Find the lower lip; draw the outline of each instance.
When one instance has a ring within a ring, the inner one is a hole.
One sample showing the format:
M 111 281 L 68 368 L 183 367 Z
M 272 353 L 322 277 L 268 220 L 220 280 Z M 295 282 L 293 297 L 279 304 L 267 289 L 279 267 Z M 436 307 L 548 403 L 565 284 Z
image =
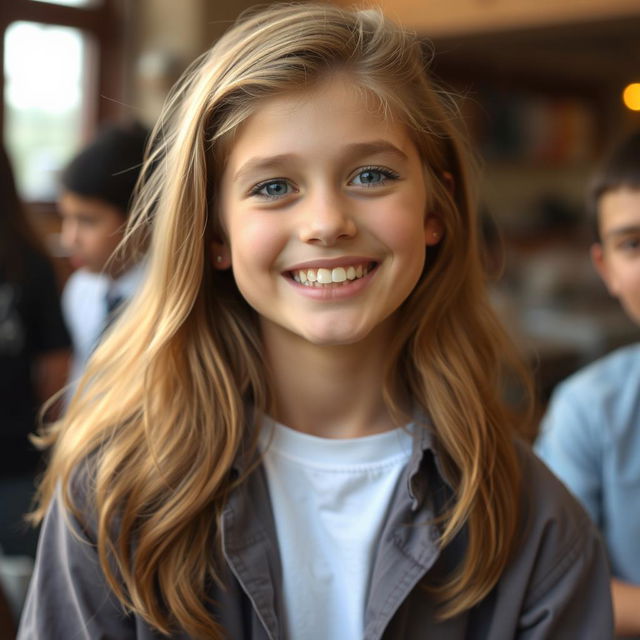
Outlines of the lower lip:
M 312 299 L 330 301 L 347 299 L 357 295 L 367 286 L 378 270 L 377 265 L 363 277 L 353 280 L 348 280 L 343 283 L 336 283 L 332 285 L 324 285 L 320 287 L 304 285 L 287 276 L 285 278 L 300 294 Z

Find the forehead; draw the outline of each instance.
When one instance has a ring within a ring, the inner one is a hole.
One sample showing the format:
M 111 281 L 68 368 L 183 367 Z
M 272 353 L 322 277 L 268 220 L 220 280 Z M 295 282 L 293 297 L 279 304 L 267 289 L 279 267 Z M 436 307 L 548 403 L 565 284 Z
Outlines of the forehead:
M 391 110 L 383 105 L 382 100 L 371 91 L 358 85 L 351 75 L 339 73 L 325 78 L 308 88 L 293 91 L 261 100 L 256 104 L 252 114 L 237 128 L 228 155 L 237 157 L 245 154 L 271 151 L 270 147 L 286 145 L 288 151 L 304 153 L 305 148 L 320 145 L 328 133 L 332 133 L 334 146 L 336 137 L 341 140 L 367 139 L 374 137 L 390 138 L 397 146 L 414 147 L 409 130 Z
M 599 222 L 600 228 L 603 234 L 627 227 L 636 227 L 640 228 L 640 189 L 634 189 L 626 187 L 621 187 L 607 192 L 600 198 L 599 213 Z
M 86 197 L 71 191 L 65 190 L 60 194 L 58 201 L 58 210 L 62 216 L 89 215 L 93 217 L 108 218 L 116 218 L 122 221 L 126 219 L 125 214 L 116 207 L 105 201 L 97 198 Z

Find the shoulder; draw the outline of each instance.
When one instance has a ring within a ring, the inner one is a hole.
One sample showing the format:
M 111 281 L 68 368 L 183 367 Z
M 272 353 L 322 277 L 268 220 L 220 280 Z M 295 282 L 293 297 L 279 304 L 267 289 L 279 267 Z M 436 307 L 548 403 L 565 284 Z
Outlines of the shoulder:
M 21 620 L 18 638 L 69 638 L 73 637 L 133 639 L 137 637 L 135 620 L 125 610 L 115 596 L 106 578 L 97 553 L 94 532 L 86 523 L 91 520 L 90 496 L 91 470 L 83 467 L 78 469 L 70 484 L 73 502 L 78 501 L 81 512 L 80 517 L 66 508 L 62 494 L 62 485 L 58 484 L 41 527 L 36 562 Z
M 523 478 L 520 494 L 521 515 L 518 544 L 498 584 L 496 606 L 506 620 L 512 619 L 514 628 L 528 630 L 527 637 L 542 638 L 576 637 L 585 638 L 610 638 L 613 629 L 609 582 L 609 569 L 600 535 L 585 511 L 561 484 L 535 456 L 528 445 L 518 442 L 517 447 Z
M 585 510 L 562 483 L 533 452 L 530 446 L 518 440 L 516 445 L 522 473 L 522 482 L 520 494 L 521 516 L 521 544 L 518 552 L 519 562 L 530 563 L 533 574 L 533 585 L 543 588 L 545 581 L 551 581 L 571 564 L 586 559 L 600 543 L 600 536 L 595 526 Z
M 63 516 L 69 530 L 80 530 L 85 538 L 93 543 L 96 539 L 97 525 L 97 516 L 95 504 L 94 490 L 97 472 L 97 455 L 93 453 L 86 457 L 73 468 L 67 480 L 58 479 L 56 487 L 49 506 L 51 511 Z
M 571 441 L 572 449 L 584 442 L 607 441 L 620 431 L 636 423 L 637 408 L 640 403 L 640 342 L 617 350 L 583 368 L 558 385 L 552 395 L 547 412 L 543 419 L 540 439 L 537 447 L 540 452 L 545 446 L 544 442 L 551 437 L 558 438 L 562 434 Z
M 619 394 L 624 387 L 637 386 L 640 379 L 640 342 L 619 349 L 594 362 L 575 373 L 559 384 L 557 389 L 554 393 L 554 398 L 572 397 L 574 398 L 578 396 L 588 398 L 591 402 L 596 398 L 600 398 L 613 394 Z
M 516 440 L 516 449 L 522 474 L 522 480 L 520 502 L 523 510 L 522 515 L 525 532 L 530 534 L 535 530 L 539 530 L 555 523 L 558 527 L 557 532 L 559 536 L 568 541 L 580 533 L 584 524 L 590 522 L 587 513 L 565 487 L 532 450 L 531 446 L 520 440 Z

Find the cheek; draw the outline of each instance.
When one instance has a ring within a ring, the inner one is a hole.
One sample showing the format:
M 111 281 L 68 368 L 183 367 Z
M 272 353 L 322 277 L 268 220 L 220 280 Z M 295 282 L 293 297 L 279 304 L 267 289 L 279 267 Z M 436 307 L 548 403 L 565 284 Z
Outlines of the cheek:
M 376 225 L 379 235 L 385 242 L 390 249 L 403 252 L 408 259 L 412 253 L 419 260 L 424 259 L 425 247 L 424 232 L 426 203 L 424 199 L 407 195 L 391 202 L 376 217 Z
M 616 282 L 618 286 L 628 292 L 632 292 L 637 289 L 640 282 L 640 258 L 636 258 L 630 259 L 618 256 L 614 256 L 609 263 L 609 272 L 610 278 Z
M 637 322 L 640 318 L 640 258 L 636 258 L 632 261 L 611 261 L 609 269 L 609 282 L 611 286 L 611 290 L 618 298 L 628 312 L 633 315 Z
M 274 264 L 286 241 L 284 237 L 272 219 L 261 216 L 255 219 L 244 218 L 235 224 L 231 224 L 229 228 L 229 234 L 232 264 L 234 271 L 239 271 L 269 270 Z
M 120 227 L 107 226 L 95 231 L 93 235 L 93 241 L 96 246 L 104 246 L 105 248 L 109 248 L 117 246 L 123 235 Z
M 633 269 L 628 269 L 620 278 L 620 285 L 623 289 L 623 293 L 629 297 L 637 301 L 640 301 L 640 260 L 636 260 Z

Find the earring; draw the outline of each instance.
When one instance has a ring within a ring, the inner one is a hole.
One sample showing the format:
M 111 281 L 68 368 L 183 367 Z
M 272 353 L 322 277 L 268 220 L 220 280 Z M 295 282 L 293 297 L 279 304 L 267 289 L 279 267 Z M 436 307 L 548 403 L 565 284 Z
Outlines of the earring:
M 439 238 L 439 232 L 435 231 L 433 232 L 432 233 L 432 237 L 435 241 L 436 240 Z
M 216 257 L 216 261 L 217 263 L 221 263 L 223 259 L 224 258 L 220 255 L 217 255 Z

